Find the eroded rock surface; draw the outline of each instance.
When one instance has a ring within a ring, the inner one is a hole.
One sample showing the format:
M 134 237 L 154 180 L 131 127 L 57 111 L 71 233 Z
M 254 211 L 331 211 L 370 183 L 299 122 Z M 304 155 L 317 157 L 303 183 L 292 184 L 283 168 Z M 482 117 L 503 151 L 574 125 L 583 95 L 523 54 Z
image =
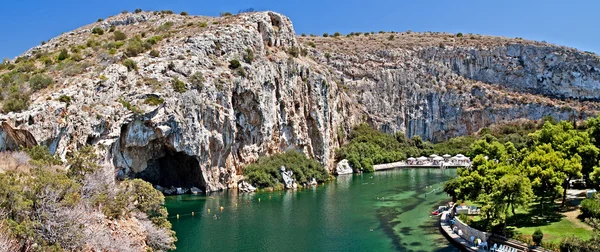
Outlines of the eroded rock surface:
M 120 62 L 121 52 L 111 55 L 103 51 L 93 52 L 83 61 L 90 64 L 84 72 L 73 76 L 57 74 L 55 87 L 34 94 L 31 106 L 27 111 L 0 115 L 3 126 L 0 136 L 0 150 L 13 148 L 24 140 L 26 144 L 42 143 L 63 158 L 69 152 L 87 144 L 94 145 L 119 178 L 139 177 L 168 188 L 198 188 L 204 191 L 213 191 L 238 186 L 245 165 L 254 161 L 260 156 L 296 149 L 321 162 L 333 172 L 336 168 L 335 151 L 354 124 L 367 122 L 386 132 L 402 131 L 408 136 L 419 135 L 428 140 L 439 141 L 454 136 L 469 134 L 494 123 L 522 118 L 537 119 L 549 114 L 558 119 L 583 119 L 598 112 L 600 62 L 598 57 L 571 49 L 536 42 L 484 37 L 459 39 L 447 34 L 413 34 L 399 33 L 341 38 L 296 37 L 291 21 L 283 15 L 272 12 L 256 12 L 221 18 L 191 17 L 147 13 L 119 15 L 60 36 L 26 53 L 85 43 L 90 38 L 92 27 L 115 25 L 131 37 L 151 29 L 155 31 L 168 22 L 174 22 L 169 35 L 152 48 L 161 54 L 157 58 L 145 53 L 129 58 L 137 62 L 138 70 L 129 70 Z M 176 91 L 173 86 L 177 79 L 184 83 L 185 90 Z M 68 105 L 57 100 L 62 96 L 69 96 L 72 101 Z M 236 69 L 230 66 L 231 60 L 239 60 L 241 67 Z M 254 59 L 244 61 L 249 51 L 253 51 Z M 200 73 L 204 81 L 197 81 Z

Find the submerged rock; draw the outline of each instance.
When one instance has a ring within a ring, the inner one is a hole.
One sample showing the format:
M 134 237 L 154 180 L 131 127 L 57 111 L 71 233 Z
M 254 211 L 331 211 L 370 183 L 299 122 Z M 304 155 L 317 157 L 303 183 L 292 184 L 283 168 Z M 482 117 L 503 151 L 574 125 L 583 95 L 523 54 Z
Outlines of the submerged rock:
M 336 166 L 336 168 L 335 173 L 338 175 L 351 174 L 353 173 L 353 169 L 351 168 L 347 159 L 342 159 Z

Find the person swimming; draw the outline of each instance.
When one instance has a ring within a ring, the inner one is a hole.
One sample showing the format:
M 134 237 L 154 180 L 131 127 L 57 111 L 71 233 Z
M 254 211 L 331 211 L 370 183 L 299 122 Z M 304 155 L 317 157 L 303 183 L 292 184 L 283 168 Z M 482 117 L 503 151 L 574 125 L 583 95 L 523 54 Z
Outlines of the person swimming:
M 373 227 L 370 227 L 370 231 L 372 232 L 374 230 Z

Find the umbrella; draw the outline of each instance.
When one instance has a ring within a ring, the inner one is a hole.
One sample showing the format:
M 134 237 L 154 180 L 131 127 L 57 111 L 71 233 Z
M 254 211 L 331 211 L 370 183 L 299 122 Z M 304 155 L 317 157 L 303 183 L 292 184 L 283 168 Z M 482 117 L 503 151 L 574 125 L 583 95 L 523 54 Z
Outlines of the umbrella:
M 416 159 L 419 161 L 423 161 L 427 160 L 427 158 L 423 156 L 420 157 Z
M 433 158 L 437 157 L 437 155 L 435 154 L 433 154 L 428 157 Z
M 433 160 L 436 161 L 441 161 L 445 159 L 441 157 L 440 157 L 434 157 Z
M 465 157 L 463 154 L 458 154 L 455 156 L 461 158 Z
M 413 161 L 417 159 L 413 157 L 412 157 L 411 157 L 406 160 Z
M 445 158 L 449 158 L 452 156 L 448 154 L 446 154 L 442 156 Z

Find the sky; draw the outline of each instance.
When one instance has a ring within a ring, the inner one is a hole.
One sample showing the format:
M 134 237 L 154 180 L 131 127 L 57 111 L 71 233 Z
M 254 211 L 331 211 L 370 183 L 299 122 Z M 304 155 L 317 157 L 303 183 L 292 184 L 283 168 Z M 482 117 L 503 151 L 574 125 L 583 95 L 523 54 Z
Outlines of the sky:
M 374 31 L 429 31 L 459 33 L 458 32 L 510 37 L 519 37 L 573 47 L 583 51 L 589 51 L 600 54 L 600 22 L 597 18 L 600 14 L 600 0 L 463 0 L 417 0 L 413 1 L 393 0 L 370 0 L 366 1 L 350 0 L 341 1 L 311 0 L 298 1 L 290 0 L 231 0 L 227 1 L 215 0 L 101 0 L 2 0 L 0 11 L 0 58 L 13 58 L 44 41 L 102 18 L 117 14 L 124 10 L 134 11 L 137 7 L 146 10 L 172 10 L 177 13 L 185 11 L 192 15 L 218 16 L 222 12 L 237 13 L 240 9 L 271 10 L 284 14 L 292 20 L 296 33 L 317 34 L 338 32 L 342 33 Z

